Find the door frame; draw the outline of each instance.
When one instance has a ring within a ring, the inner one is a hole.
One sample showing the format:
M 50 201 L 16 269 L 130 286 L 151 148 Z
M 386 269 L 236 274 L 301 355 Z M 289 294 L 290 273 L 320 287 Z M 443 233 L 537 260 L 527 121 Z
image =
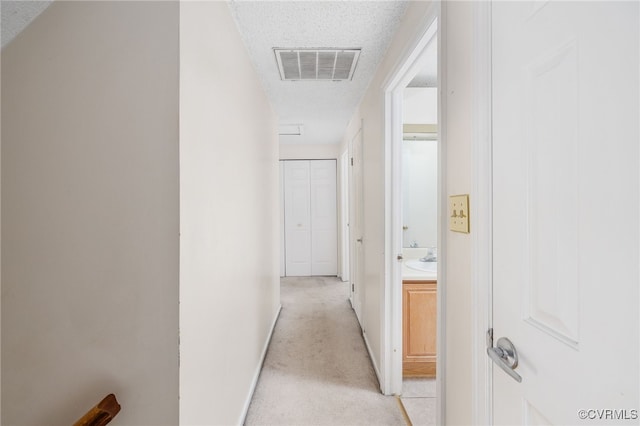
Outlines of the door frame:
M 492 40 L 492 2 L 488 1 L 474 2 L 473 9 L 473 55 L 472 59 L 473 73 L 472 135 L 473 135 L 471 156 L 474 202 L 474 221 L 476 225 L 470 236 L 472 244 L 471 266 L 472 306 L 472 417 L 473 424 L 493 424 L 493 364 L 486 353 L 486 333 L 492 327 L 493 295 L 492 287 L 493 267 L 493 247 L 492 243 L 493 227 L 492 208 L 493 204 L 492 189 Z
M 438 218 L 447 217 L 441 213 L 446 210 L 446 205 L 443 201 L 445 194 L 445 175 L 443 168 L 446 163 L 444 101 L 443 97 L 445 68 L 443 49 L 444 45 L 441 14 L 442 2 L 438 0 L 433 2 L 427 10 L 417 31 L 417 36 L 399 60 L 383 85 L 385 124 L 385 254 L 385 277 L 382 312 L 383 322 L 382 334 L 381 389 L 384 394 L 402 394 L 402 291 L 401 264 L 396 258 L 402 251 L 402 114 L 403 92 L 423 62 L 424 54 L 433 37 L 437 35 L 438 49 L 438 124 L 439 129 L 438 148 Z M 446 235 L 443 231 L 445 223 L 440 218 L 438 226 L 438 249 L 439 255 L 437 305 L 438 316 L 437 327 L 437 358 L 436 377 L 437 403 L 436 424 L 444 424 L 445 395 L 444 391 L 445 327 L 445 290 Z
M 280 277 L 286 277 L 286 255 L 285 232 L 285 219 L 284 196 L 284 180 L 285 176 L 284 169 L 284 161 L 279 159 L 279 209 L 280 231 Z

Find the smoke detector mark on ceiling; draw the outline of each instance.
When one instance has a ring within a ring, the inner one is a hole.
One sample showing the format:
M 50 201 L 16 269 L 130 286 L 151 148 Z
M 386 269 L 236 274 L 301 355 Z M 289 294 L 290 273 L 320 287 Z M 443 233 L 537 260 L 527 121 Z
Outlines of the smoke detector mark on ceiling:
M 336 81 L 351 80 L 355 71 L 361 49 L 340 49 L 334 48 L 312 49 L 302 49 L 296 48 L 292 49 L 273 48 L 282 81 L 296 81 L 303 80 L 312 81 L 321 80 Z

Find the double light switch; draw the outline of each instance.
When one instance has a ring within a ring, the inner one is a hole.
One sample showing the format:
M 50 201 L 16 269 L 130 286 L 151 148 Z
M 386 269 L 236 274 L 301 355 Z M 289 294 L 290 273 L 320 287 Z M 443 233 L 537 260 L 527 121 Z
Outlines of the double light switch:
M 468 193 L 464 195 L 455 195 L 449 197 L 449 226 L 451 231 L 465 233 L 469 233 L 469 198 Z

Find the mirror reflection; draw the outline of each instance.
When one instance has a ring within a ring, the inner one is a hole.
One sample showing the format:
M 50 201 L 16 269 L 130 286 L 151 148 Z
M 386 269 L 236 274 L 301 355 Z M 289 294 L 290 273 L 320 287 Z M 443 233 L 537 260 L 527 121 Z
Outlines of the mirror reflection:
M 409 87 L 405 89 L 403 106 L 404 116 L 403 159 L 403 247 L 408 248 L 437 247 L 437 185 L 438 173 L 437 169 L 438 147 L 437 118 L 437 89 L 433 87 Z

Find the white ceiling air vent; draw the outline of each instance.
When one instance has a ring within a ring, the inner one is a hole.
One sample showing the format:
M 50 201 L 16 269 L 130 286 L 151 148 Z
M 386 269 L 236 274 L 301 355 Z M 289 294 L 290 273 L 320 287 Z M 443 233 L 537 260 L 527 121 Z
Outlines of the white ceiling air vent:
M 279 124 L 279 136 L 303 136 L 304 125 L 302 124 Z
M 336 81 L 352 79 L 360 53 L 360 49 L 337 49 L 333 48 L 319 49 L 288 49 L 274 48 L 277 63 L 279 68 L 281 79 L 287 81 L 310 80 L 331 80 Z

